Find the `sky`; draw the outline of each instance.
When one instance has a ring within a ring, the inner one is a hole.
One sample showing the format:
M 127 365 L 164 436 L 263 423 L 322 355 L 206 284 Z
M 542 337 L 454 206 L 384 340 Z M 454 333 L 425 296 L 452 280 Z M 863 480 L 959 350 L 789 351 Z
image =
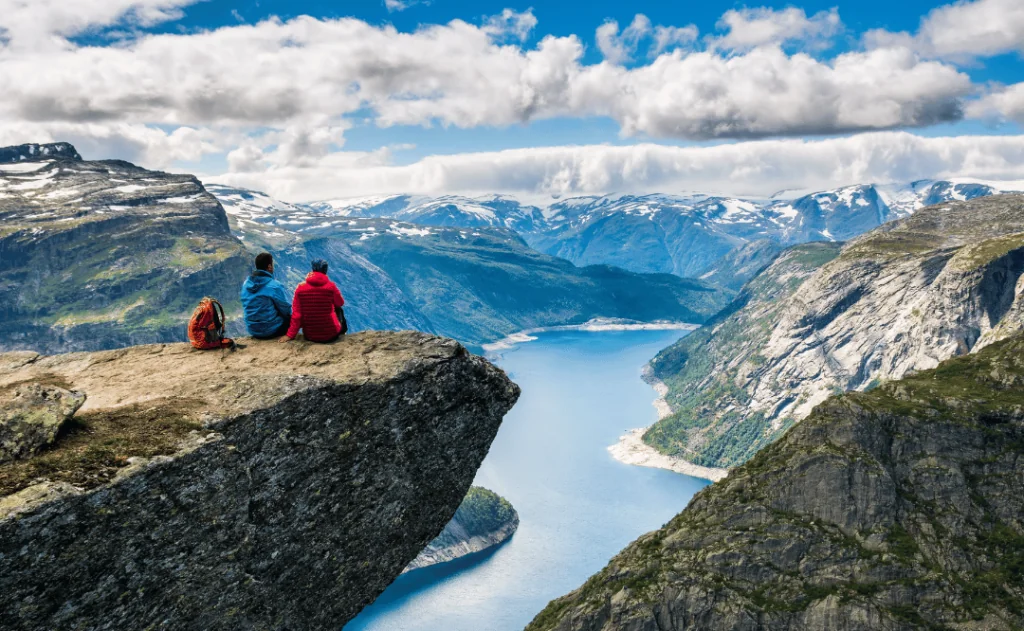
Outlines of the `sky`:
M 759 196 L 785 189 L 821 189 L 866 182 L 890 183 L 932 178 L 1024 179 L 1024 3 L 1019 0 L 804 2 L 535 2 L 436 0 L 0 0 L 0 145 L 69 140 L 88 159 L 120 158 L 154 169 L 197 173 L 203 180 L 256 189 L 295 202 L 387 194 L 511 194 L 539 201 L 574 195 L 619 192 L 701 192 Z

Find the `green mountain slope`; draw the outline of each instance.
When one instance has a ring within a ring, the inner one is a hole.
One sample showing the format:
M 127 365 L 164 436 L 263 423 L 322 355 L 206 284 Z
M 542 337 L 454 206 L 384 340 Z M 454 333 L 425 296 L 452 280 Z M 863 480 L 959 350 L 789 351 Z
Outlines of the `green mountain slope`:
M 470 232 L 446 228 L 423 228 L 424 234 L 411 236 L 397 231 L 378 230 L 377 237 L 363 238 L 364 233 L 349 242 L 350 247 L 389 274 L 438 331 L 473 343 L 496 339 L 521 329 L 583 322 L 599 316 L 643 321 L 672 320 L 702 323 L 726 304 L 729 294 L 701 282 L 663 274 L 644 275 L 606 266 L 575 267 L 570 262 L 533 251 L 516 234 L 498 229 L 482 229 Z
M 718 483 L 700 492 L 686 509 L 662 529 L 639 538 L 576 591 L 552 603 L 528 626 L 529 631 L 819 630 L 844 631 L 942 629 L 1015 630 L 1024 626 L 1024 336 L 1003 341 L 900 381 L 889 382 L 869 392 L 849 393 L 830 398 L 780 439 Z
M 936 366 L 942 360 L 977 350 L 1024 327 L 1024 284 L 1024 196 L 1006 195 L 943 204 L 919 210 L 909 218 L 887 224 L 840 247 L 825 244 L 815 251 L 804 246 L 788 251 L 745 287 L 741 299 L 725 317 L 661 353 L 652 364 L 654 375 L 669 385 L 668 402 L 676 412 L 650 429 L 644 439 L 658 449 L 708 466 L 729 467 L 743 462 L 834 392 L 869 389 L 882 382 Z
M 238 311 L 237 291 L 228 294 L 221 289 L 247 274 L 249 262 L 243 246 L 231 235 L 224 210 L 193 176 L 152 172 L 121 161 L 83 161 L 69 144 L 23 146 L 4 149 L 9 162 L 0 164 L 0 316 L 5 324 L 0 350 L 29 349 L 47 352 L 106 349 L 141 343 L 184 339 L 187 320 L 198 300 L 208 293 L 220 297 L 229 311 Z

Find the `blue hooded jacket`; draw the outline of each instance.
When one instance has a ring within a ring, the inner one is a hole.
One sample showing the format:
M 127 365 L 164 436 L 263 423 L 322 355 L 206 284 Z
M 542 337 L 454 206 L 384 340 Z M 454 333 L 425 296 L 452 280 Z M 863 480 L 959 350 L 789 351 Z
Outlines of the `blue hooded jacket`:
M 270 337 L 276 334 L 291 320 L 291 305 L 283 285 L 274 279 L 269 272 L 255 269 L 242 285 L 241 296 L 245 323 L 249 334 L 255 337 Z

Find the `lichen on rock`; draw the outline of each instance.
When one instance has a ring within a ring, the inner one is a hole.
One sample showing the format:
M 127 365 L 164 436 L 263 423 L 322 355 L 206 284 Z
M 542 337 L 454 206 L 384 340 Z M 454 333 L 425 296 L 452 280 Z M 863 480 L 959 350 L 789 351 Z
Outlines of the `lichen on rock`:
M 0 392 L 0 463 L 30 457 L 53 443 L 64 424 L 84 403 L 85 395 L 52 385 L 31 382 L 16 385 Z

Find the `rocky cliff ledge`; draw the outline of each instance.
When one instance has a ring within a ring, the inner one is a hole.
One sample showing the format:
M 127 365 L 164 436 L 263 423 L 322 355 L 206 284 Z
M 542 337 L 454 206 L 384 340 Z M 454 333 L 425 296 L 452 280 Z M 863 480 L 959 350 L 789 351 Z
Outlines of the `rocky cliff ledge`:
M 0 354 L 0 403 L 16 409 L 0 414 L 4 418 L 52 420 L 55 415 L 71 413 L 51 445 L 0 463 L 0 629 L 339 629 L 373 599 L 437 536 L 458 508 L 507 411 L 517 399 L 518 389 L 501 371 L 454 342 L 417 333 L 359 333 L 332 345 L 248 341 L 236 351 L 194 351 L 184 345 L 161 345 L 50 357 L 26 353 Z M 52 403 L 55 396 L 77 402 L 84 395 L 82 408 Z
M 687 509 L 658 531 L 639 538 L 577 591 L 553 603 L 530 624 L 529 631 L 726 631 L 1024 630 L 1024 335 L 865 393 L 852 393 L 830 398 L 780 439 L 724 479 L 699 493 Z

